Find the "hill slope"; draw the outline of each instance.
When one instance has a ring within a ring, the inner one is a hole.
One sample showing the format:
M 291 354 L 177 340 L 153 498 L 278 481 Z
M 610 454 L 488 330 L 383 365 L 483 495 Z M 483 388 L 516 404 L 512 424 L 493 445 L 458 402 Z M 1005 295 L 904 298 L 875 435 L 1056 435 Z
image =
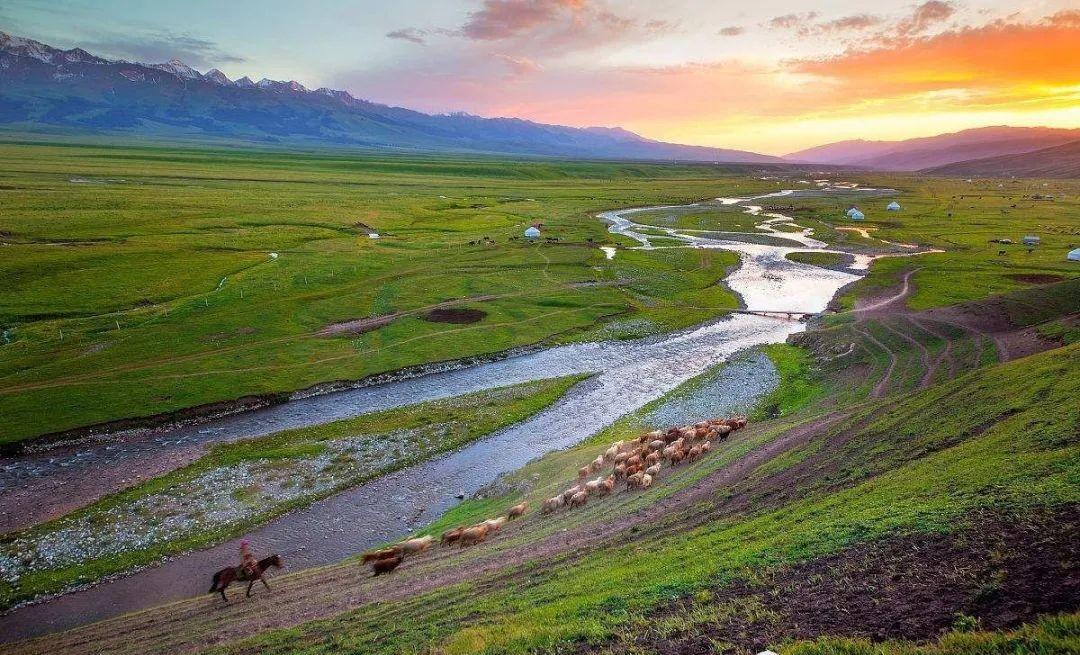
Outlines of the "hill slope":
M 921 172 L 930 174 L 952 176 L 983 177 L 1070 178 L 1080 178 L 1080 139 L 1066 144 L 1032 152 L 964 161 L 926 169 Z
M 899 141 L 873 141 L 857 140 L 832 143 L 789 154 L 785 158 L 791 161 L 810 162 L 887 170 L 912 171 L 968 160 L 1034 151 L 1080 139 L 1080 129 L 1034 128 L 999 126 L 965 130 L 959 132 Z
M 691 160 L 748 163 L 782 162 L 779 158 L 742 151 L 673 144 L 649 140 L 622 129 L 575 128 L 508 118 L 484 118 L 463 114 L 431 115 L 354 98 L 348 92 L 325 88 L 310 91 L 298 82 L 243 79 L 232 81 L 215 69 L 203 74 L 176 60 L 159 65 L 106 60 L 79 49 L 63 50 L 0 32 L 0 126 L 31 131 L 77 130 L 83 132 L 191 139 L 237 139 L 287 144 L 318 144 L 412 151 L 480 152 L 588 158 Z
M 921 390 L 838 406 L 820 402 L 737 433 L 696 464 L 662 469 L 658 483 L 646 492 L 618 491 L 578 509 L 546 515 L 533 511 L 478 548 L 436 548 L 408 562 L 391 576 L 374 578 L 354 561 L 276 579 L 271 593 L 225 605 L 202 597 L 10 647 L 9 652 L 175 653 L 178 647 L 216 653 L 569 653 L 753 652 L 794 639 L 847 638 L 932 642 L 923 649 L 894 642 L 834 649 L 820 643 L 779 648 L 782 653 L 1068 653 L 1080 636 L 1076 614 L 1054 619 L 1044 615 L 1075 611 L 1078 588 L 1073 542 L 1080 524 L 1075 466 L 1080 451 L 1075 413 L 1067 399 L 1080 392 L 1074 366 L 1080 343 L 1019 360 L 979 368 Z M 577 467 L 615 439 L 636 434 L 642 426 L 623 421 L 579 446 L 537 459 L 512 477 L 503 496 L 465 502 L 428 529 L 432 532 L 497 514 L 525 496 L 533 506 L 572 482 Z M 999 648 L 959 648 L 962 639 Z M 973 626 L 1000 632 L 970 633 Z M 1046 290 L 1067 297 L 1065 288 Z

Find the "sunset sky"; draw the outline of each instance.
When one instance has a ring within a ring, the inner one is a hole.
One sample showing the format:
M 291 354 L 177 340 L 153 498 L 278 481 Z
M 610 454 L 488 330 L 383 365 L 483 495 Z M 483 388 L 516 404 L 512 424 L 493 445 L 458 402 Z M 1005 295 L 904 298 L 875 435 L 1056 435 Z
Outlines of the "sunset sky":
M 621 126 L 655 139 L 782 154 L 820 143 L 851 138 L 895 139 L 1000 124 L 1080 127 L 1080 0 L 1013 2 L 966 0 L 804 3 L 791 1 L 726 2 L 698 0 L 614 1 L 570 0 L 318 1 L 138 2 L 115 0 L 6 0 L 0 8 L 0 30 L 63 47 L 79 46 L 103 56 L 154 62 L 176 57 L 203 71 L 216 66 L 232 77 L 295 79 L 309 87 L 343 88 L 361 98 L 433 112 L 464 111 L 486 116 L 513 116 L 560 124 Z

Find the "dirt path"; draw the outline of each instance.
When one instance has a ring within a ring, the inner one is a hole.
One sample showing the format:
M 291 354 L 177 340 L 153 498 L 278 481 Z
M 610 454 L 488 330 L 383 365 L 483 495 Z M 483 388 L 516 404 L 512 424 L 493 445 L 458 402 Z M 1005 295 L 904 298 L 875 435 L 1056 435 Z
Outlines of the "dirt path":
M 857 327 L 852 327 L 853 330 L 867 340 L 874 344 L 879 348 L 886 352 L 890 360 L 885 372 L 872 389 L 871 396 L 875 398 L 883 397 L 887 391 L 889 382 L 895 368 L 897 361 L 897 357 L 895 353 L 884 344 L 869 333 Z
M 916 268 L 906 272 L 903 277 L 901 290 L 897 293 L 886 298 L 875 301 L 868 305 L 858 307 L 854 310 L 861 318 L 865 318 L 867 314 L 878 312 L 885 309 L 893 309 L 892 304 L 905 300 L 910 294 L 912 290 L 912 286 L 910 281 L 913 274 L 922 269 Z
M 936 370 L 931 361 L 931 356 L 929 350 L 922 343 L 903 332 L 889 325 L 887 322 L 879 321 L 879 323 L 883 328 L 899 337 L 914 346 L 920 353 L 920 359 L 924 371 L 919 383 L 918 388 L 924 388 L 930 385 L 930 383 Z
M 537 512 L 483 547 L 467 551 L 437 548 L 391 577 L 371 578 L 368 569 L 349 562 L 306 571 L 274 579 L 272 592 L 258 591 L 253 599 L 243 600 L 238 590 L 228 605 L 208 596 L 178 602 L 64 632 L 0 648 L 2 653 L 86 653 L 92 655 L 127 653 L 173 655 L 240 638 L 263 630 L 286 627 L 379 601 L 400 600 L 455 583 L 470 581 L 486 587 L 500 582 L 486 577 L 528 562 L 576 557 L 587 548 L 634 539 L 634 529 L 663 519 L 742 481 L 765 461 L 804 444 L 847 417 L 836 412 L 789 429 L 703 479 L 641 510 L 631 512 L 605 523 L 602 531 L 592 521 L 576 525 L 526 544 L 506 547 L 506 542 L 543 519 Z M 621 492 L 612 498 L 627 501 L 637 497 L 634 492 Z

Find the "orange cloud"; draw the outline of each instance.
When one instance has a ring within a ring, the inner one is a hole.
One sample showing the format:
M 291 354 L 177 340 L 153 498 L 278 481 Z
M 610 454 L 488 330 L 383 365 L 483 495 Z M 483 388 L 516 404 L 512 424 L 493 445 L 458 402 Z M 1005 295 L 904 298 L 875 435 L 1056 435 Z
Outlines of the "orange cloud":
M 1080 12 L 1063 12 L 1036 24 L 1013 24 L 997 22 L 982 27 L 961 29 L 923 38 L 888 38 L 872 49 L 851 51 L 834 57 L 793 62 L 788 65 L 795 72 L 813 75 L 829 83 L 853 102 L 865 98 L 887 98 L 926 92 L 964 91 L 953 99 L 978 103 L 978 96 L 1012 96 L 1022 99 L 1054 93 L 1055 89 L 1067 90 L 1080 84 Z

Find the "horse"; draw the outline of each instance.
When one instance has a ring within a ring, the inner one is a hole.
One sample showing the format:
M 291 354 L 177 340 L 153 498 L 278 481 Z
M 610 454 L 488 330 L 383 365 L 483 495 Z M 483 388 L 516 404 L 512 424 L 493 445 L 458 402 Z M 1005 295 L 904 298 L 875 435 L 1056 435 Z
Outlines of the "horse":
M 227 598 L 225 594 L 225 589 L 234 582 L 249 582 L 246 593 L 247 598 L 251 596 L 252 587 L 255 581 L 261 581 L 269 591 L 270 588 L 264 576 L 265 572 L 272 566 L 279 569 L 283 567 L 283 560 L 280 555 L 272 555 L 259 561 L 257 567 L 257 575 L 249 578 L 247 571 L 241 567 L 229 567 L 221 570 L 213 575 L 212 585 L 208 593 L 220 593 L 223 600 L 227 602 Z

